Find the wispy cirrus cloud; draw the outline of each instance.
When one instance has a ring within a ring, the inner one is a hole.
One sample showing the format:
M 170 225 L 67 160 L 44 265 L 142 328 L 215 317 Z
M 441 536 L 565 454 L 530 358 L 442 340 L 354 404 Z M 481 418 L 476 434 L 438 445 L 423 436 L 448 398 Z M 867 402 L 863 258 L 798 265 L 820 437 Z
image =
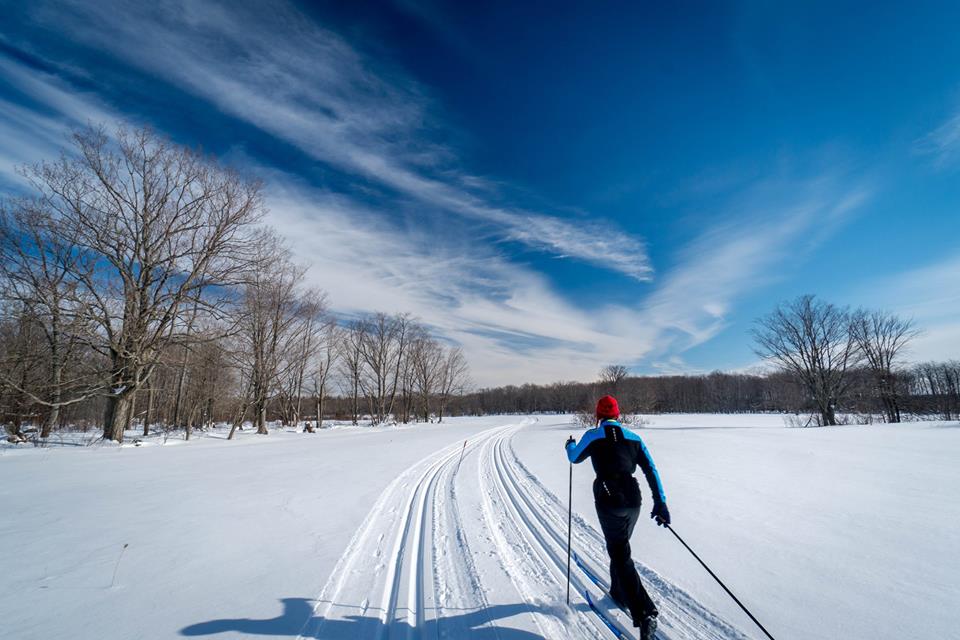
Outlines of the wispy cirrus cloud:
M 235 15 L 212 5 L 189 6 L 178 20 L 187 25 L 180 34 L 169 25 L 132 54 L 145 57 L 138 65 L 182 85 L 272 134 L 381 188 L 395 189 L 407 202 L 421 202 L 457 215 L 443 222 L 442 240 L 430 229 L 406 221 L 388 206 L 364 200 L 361 193 L 337 193 L 311 185 L 299 177 L 238 154 L 234 161 L 248 164 L 267 179 L 270 223 L 290 240 L 298 257 L 311 264 L 310 283 L 327 290 L 338 313 L 378 310 L 411 312 L 431 324 L 442 336 L 464 345 L 475 379 L 483 385 L 590 378 L 604 364 L 616 362 L 669 371 L 685 369 L 683 354 L 727 329 L 736 304 L 777 278 L 815 243 L 830 235 L 869 199 L 870 189 L 826 172 L 803 179 L 787 176 L 756 182 L 721 209 L 713 212 L 693 240 L 676 252 L 661 276 L 630 305 L 598 304 L 591 308 L 563 296 L 544 274 L 511 259 L 498 243 L 477 242 L 474 225 L 490 225 L 503 238 L 589 261 L 600 259 L 639 279 L 648 277 L 645 253 L 639 239 L 599 242 L 589 219 L 572 222 L 492 204 L 482 196 L 494 190 L 490 184 L 448 167 L 451 151 L 418 140 L 428 109 L 416 87 L 366 71 L 361 57 L 333 34 L 303 51 L 318 58 L 311 71 L 327 84 L 298 86 L 295 64 L 273 59 L 267 49 L 274 40 L 255 31 L 250 34 L 254 54 L 230 34 Z M 1 123 L 8 131 L 23 128 L 21 155 L 48 157 L 72 124 L 117 119 L 94 96 L 78 94 L 56 78 L 5 61 L 0 74 L 39 107 L 18 107 L 17 117 Z M 285 16 L 283 27 L 313 37 L 318 27 Z M 110 26 L 105 35 L 128 45 L 135 33 Z M 194 71 L 180 73 L 171 66 L 188 65 L 200 54 L 207 55 Z M 239 62 L 217 53 L 219 47 L 237 51 Z M 243 77 L 245 63 L 257 81 L 250 85 Z M 168 63 L 150 63 L 152 56 L 168 56 Z M 133 20 L 140 8 L 122 19 Z
M 641 281 L 650 280 L 653 272 L 643 240 L 623 233 L 609 235 L 602 241 L 592 232 L 598 223 L 590 220 L 573 220 L 500 204 L 470 188 L 485 181 L 458 170 L 450 150 L 428 142 L 435 119 L 422 89 L 397 71 L 372 69 L 370 61 L 336 34 L 317 25 L 287 3 L 194 3 L 181 0 L 167 0 L 156 3 L 113 2 L 41 4 L 37 14 L 46 23 L 55 24 L 84 44 L 102 49 L 214 104 L 224 112 L 248 122 L 324 162 L 424 204 L 486 225 L 502 237 L 536 249 L 614 270 Z
M 31 164 L 43 159 L 52 159 L 59 153 L 71 130 L 91 122 L 117 121 L 119 116 L 90 96 L 79 96 L 65 83 L 53 76 L 0 57 L 0 76 L 10 86 L 15 87 L 41 108 L 33 108 L 0 97 L 0 179 L 11 185 L 24 186 L 24 180 L 16 171 L 17 167 Z
M 871 199 L 872 187 L 866 183 L 826 172 L 809 178 L 771 178 L 754 185 L 715 216 L 716 222 L 707 226 L 690 242 L 678 252 L 676 263 L 632 312 L 625 311 L 615 315 L 621 321 L 646 327 L 637 338 L 651 347 L 642 354 L 647 360 L 668 362 L 670 370 L 676 368 L 679 355 L 712 339 L 728 327 L 735 305 L 745 297 L 784 278 L 791 265 L 798 263 L 860 210 Z
M 590 378 L 604 363 L 623 362 L 661 371 L 690 371 L 681 354 L 715 337 L 728 326 L 734 307 L 745 297 L 779 279 L 825 238 L 823 229 L 835 228 L 869 201 L 871 190 L 866 185 L 844 186 L 844 180 L 822 177 L 803 180 L 776 180 L 759 187 L 719 217 L 724 221 L 708 227 L 678 254 L 676 264 L 636 306 L 601 304 L 585 309 L 569 302 L 540 274 L 478 245 L 437 245 L 429 235 L 389 225 L 380 215 L 340 196 L 326 195 L 278 175 L 271 177 L 271 206 L 279 229 L 292 237 L 300 255 L 314 262 L 313 282 L 329 291 L 337 306 L 349 311 L 368 310 L 372 295 L 379 308 L 413 312 L 431 323 L 443 335 L 465 346 L 476 379 L 483 384 L 496 384 Z M 351 249 L 360 245 L 366 249 L 358 255 Z
M 960 246 L 957 250 L 944 259 L 888 276 L 876 278 L 849 293 L 849 298 L 856 304 L 888 310 L 914 321 L 921 332 L 911 343 L 906 351 L 905 357 L 912 361 L 960 359 L 960 324 L 956 323 L 960 314 Z
M 298 258 L 310 265 L 309 282 L 328 291 L 338 313 L 349 314 L 377 310 L 409 312 L 430 323 L 442 336 L 464 346 L 476 379 L 485 384 L 580 377 L 596 368 L 594 363 L 614 356 L 617 340 L 597 326 L 594 315 L 576 307 L 554 291 L 545 277 L 524 265 L 511 262 L 493 245 L 480 244 L 462 230 L 445 234 L 441 243 L 432 231 L 410 225 L 350 196 L 311 186 L 297 176 L 261 164 L 241 152 L 232 154 L 232 161 L 265 178 L 268 186 L 269 224 L 289 239 Z M 71 130 L 90 122 L 112 123 L 126 118 L 105 108 L 95 96 L 76 94 L 63 80 L 9 60 L 0 63 L 0 77 L 31 101 L 31 108 L 0 100 L 0 131 L 7 132 L 0 156 L 0 175 L 15 177 L 15 165 L 56 157 L 67 143 Z
M 918 152 L 932 157 L 935 164 L 941 168 L 954 163 L 960 159 L 960 110 L 937 127 L 916 141 L 914 147 Z

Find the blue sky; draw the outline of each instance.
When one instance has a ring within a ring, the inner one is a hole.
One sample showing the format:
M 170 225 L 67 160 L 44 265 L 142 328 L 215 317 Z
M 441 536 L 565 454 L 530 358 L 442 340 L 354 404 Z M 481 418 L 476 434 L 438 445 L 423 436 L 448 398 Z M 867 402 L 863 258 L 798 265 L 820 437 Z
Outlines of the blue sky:
M 960 13 L 957 3 L 783 3 L 329 2 L 39 2 L 7 5 L 0 40 L 0 184 L 13 193 L 24 186 L 13 167 L 57 154 L 69 129 L 88 122 L 148 124 L 182 143 L 200 147 L 267 181 L 268 222 L 289 239 L 298 257 L 310 263 L 309 281 L 328 291 L 335 311 L 345 315 L 370 310 L 411 312 L 464 349 L 480 385 L 593 378 L 602 364 L 625 363 L 638 373 L 745 369 L 758 363 L 749 343 L 750 322 L 782 300 L 809 291 L 841 304 L 878 306 L 911 317 L 926 331 L 909 354 L 915 359 L 960 357 L 960 40 L 954 36 Z

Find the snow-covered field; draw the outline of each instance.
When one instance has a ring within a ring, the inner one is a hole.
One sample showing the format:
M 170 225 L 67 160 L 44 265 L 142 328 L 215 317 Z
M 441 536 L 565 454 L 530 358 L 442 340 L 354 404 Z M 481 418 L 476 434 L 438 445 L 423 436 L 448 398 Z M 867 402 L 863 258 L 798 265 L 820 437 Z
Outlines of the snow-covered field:
M 193 637 L 382 638 L 612 638 L 575 591 L 570 609 L 564 605 L 567 473 L 562 441 L 577 429 L 566 416 L 459 418 L 445 424 L 382 428 L 338 428 L 311 434 L 277 432 L 263 438 L 246 432 L 230 443 L 218 431 L 181 446 L 31 448 L 0 450 L 0 638 L 62 637 L 108 639 Z M 949 638 L 960 625 L 960 423 L 925 423 L 787 430 L 779 416 L 656 416 L 640 431 L 660 469 L 677 532 L 689 542 L 778 638 Z M 633 538 L 634 556 L 660 607 L 663 639 L 762 637 L 671 535 L 644 517 Z M 574 548 L 604 577 L 605 557 L 590 494 L 591 471 L 588 463 L 574 468 Z M 589 584 L 576 566 L 572 575 L 577 591 Z

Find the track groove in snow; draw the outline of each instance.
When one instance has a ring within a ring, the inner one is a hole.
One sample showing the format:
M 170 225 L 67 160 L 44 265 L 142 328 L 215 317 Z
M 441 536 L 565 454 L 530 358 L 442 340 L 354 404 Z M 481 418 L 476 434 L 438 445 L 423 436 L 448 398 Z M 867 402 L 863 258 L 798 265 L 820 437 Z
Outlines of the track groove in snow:
M 382 493 L 349 544 L 317 600 L 312 617 L 307 620 L 298 638 L 372 638 L 378 640 L 475 637 L 512 639 L 553 638 L 608 638 L 609 632 L 582 600 L 583 589 L 596 590 L 574 566 L 572 574 L 571 608 L 564 605 L 566 573 L 566 506 L 534 477 L 517 457 L 510 440 L 527 422 L 485 430 L 464 443 L 455 443 L 427 456 L 394 480 Z M 644 566 L 637 566 L 661 608 L 662 640 L 743 640 L 745 636 L 699 605 L 693 598 Z M 606 561 L 602 536 L 578 517 L 573 532 L 574 544 L 589 567 L 606 576 Z M 621 624 L 629 629 L 629 620 L 617 612 Z
M 504 469 L 499 462 L 498 450 L 507 434 L 502 433 L 486 442 L 481 453 L 481 491 L 485 499 L 484 512 L 491 530 L 499 526 L 500 536 L 495 540 L 501 562 L 523 598 L 531 605 L 550 605 L 558 611 L 534 614 L 534 618 L 544 637 L 575 637 L 574 629 L 581 629 L 586 637 L 602 638 L 609 632 L 600 626 L 595 616 L 581 608 L 572 612 L 572 619 L 550 613 L 566 613 L 558 607 L 565 606 L 565 564 L 562 569 L 558 567 L 542 537 L 530 524 L 529 517 L 519 505 L 517 496 L 507 487 Z M 580 576 L 571 574 L 574 592 L 578 592 L 585 586 Z
M 659 635 L 665 639 L 742 640 L 748 637 L 700 605 L 687 593 L 638 561 L 636 566 L 646 587 L 661 611 Z M 508 438 L 498 443 L 500 471 L 513 483 L 514 492 L 526 505 L 528 514 L 537 522 L 532 528 L 545 532 L 553 539 L 553 556 L 557 559 L 556 548 L 562 549 L 564 568 L 566 544 L 566 506 L 531 474 L 517 456 Z M 598 576 L 606 576 L 609 559 L 605 556 L 603 535 L 580 518 L 575 516 L 572 535 L 573 543 L 585 565 Z
M 423 459 L 391 483 L 380 497 L 351 541 L 317 600 L 313 617 L 307 621 L 298 638 L 340 637 L 345 638 L 367 637 L 382 640 L 419 637 L 425 622 L 424 572 L 435 569 L 420 560 L 426 543 L 427 517 L 435 521 L 433 504 L 428 497 L 438 474 L 459 459 L 464 444 L 457 442 Z M 497 427 L 475 435 L 469 449 L 507 427 Z M 376 619 L 366 615 L 372 609 L 362 604 L 368 598 L 376 599 L 378 593 L 380 606 L 375 609 Z M 384 557 L 382 544 L 385 539 L 392 540 L 390 555 Z M 378 542 L 371 554 L 369 543 L 375 536 Z

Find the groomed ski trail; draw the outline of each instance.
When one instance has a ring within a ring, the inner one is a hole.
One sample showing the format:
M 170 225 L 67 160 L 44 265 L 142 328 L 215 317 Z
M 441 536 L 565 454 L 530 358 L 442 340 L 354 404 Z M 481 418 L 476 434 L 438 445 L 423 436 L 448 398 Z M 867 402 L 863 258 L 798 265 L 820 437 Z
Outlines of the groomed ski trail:
M 320 594 L 312 617 L 297 638 L 369 638 L 379 640 L 413 639 L 419 637 L 426 622 L 426 607 L 435 605 L 433 591 L 425 588 L 425 573 L 433 568 L 426 565 L 432 561 L 433 523 L 434 510 L 431 502 L 437 477 L 452 464 L 456 464 L 462 451 L 467 454 L 461 441 L 427 456 L 393 481 L 383 492 L 351 541 Z M 473 446 L 507 427 L 498 427 L 473 436 Z
M 314 611 L 297 638 L 404 640 L 469 637 L 508 640 L 533 640 L 537 638 L 611 638 L 611 633 L 584 601 L 583 590 L 600 593 L 577 567 L 572 568 L 571 608 L 564 604 L 566 581 L 566 506 L 526 470 L 510 443 L 516 432 L 536 419 L 487 430 L 431 454 L 400 475 L 382 493 L 349 544 L 316 601 Z M 637 567 L 661 609 L 661 640 L 742 640 L 747 637 L 699 605 L 693 598 L 639 563 Z M 582 519 L 574 518 L 573 540 L 582 560 L 599 575 L 606 576 L 606 561 L 602 536 Z M 611 609 L 610 614 L 634 638 L 637 634 L 623 615 Z

